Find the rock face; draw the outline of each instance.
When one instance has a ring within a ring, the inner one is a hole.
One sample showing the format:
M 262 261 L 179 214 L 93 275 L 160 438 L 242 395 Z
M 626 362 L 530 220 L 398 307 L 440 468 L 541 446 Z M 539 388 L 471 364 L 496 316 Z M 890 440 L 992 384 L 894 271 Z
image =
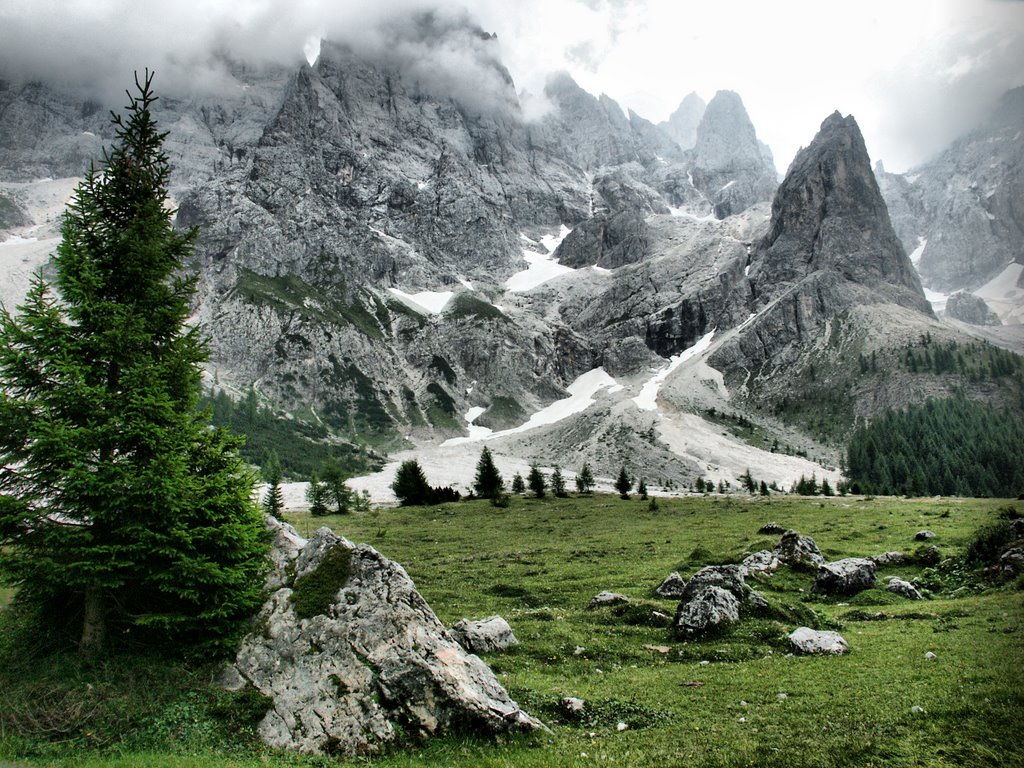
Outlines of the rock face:
M 946 303 L 946 314 L 950 317 L 972 325 L 991 326 L 998 326 L 1003 324 L 999 317 L 982 298 L 966 292 L 961 291 L 950 296 Z
M 785 532 L 773 551 L 780 561 L 792 566 L 817 566 L 824 563 L 824 558 L 813 539 L 808 536 L 803 536 L 793 529 Z
M 479 620 L 462 619 L 451 628 L 450 633 L 455 640 L 464 648 L 471 653 L 486 653 L 505 650 L 520 644 L 507 621 L 501 616 L 496 615 Z
M 467 726 L 495 733 L 538 729 L 542 724 L 518 708 L 482 661 L 462 649 L 445 630 L 418 592 L 404 569 L 365 545 L 355 546 L 323 527 L 307 543 L 289 525 L 270 521 L 274 535 L 273 570 L 267 583 L 272 592 L 257 618 L 260 628 L 244 639 L 231 671 L 236 688 L 248 683 L 273 702 L 258 728 L 261 739 L 270 746 L 304 752 L 353 755 L 371 752 L 396 739 L 400 729 L 428 736 Z
M 806 627 L 800 627 L 789 635 L 790 644 L 796 652 L 806 654 L 827 654 L 840 655 L 849 651 L 849 645 L 839 633 L 827 631 L 819 631 Z
M 767 146 L 758 141 L 754 128 L 738 94 L 731 91 L 719 91 L 708 104 L 696 132 L 696 138 L 692 151 L 692 176 L 694 186 L 704 194 L 710 202 L 717 218 L 722 218 L 742 212 L 755 203 L 770 199 L 778 185 L 774 163 Z
M 875 564 L 871 559 L 854 557 L 824 564 L 819 566 L 815 580 L 812 586 L 812 591 L 823 594 L 834 595 L 848 595 L 857 593 L 873 586 L 876 580 Z
M 898 211 L 898 233 L 909 251 L 923 243 L 919 264 L 923 281 L 930 287 L 945 292 L 978 287 L 997 275 L 1010 263 L 1022 263 L 1020 243 L 1024 241 L 1024 108 L 1024 86 L 1005 93 L 992 114 L 986 121 L 951 145 L 937 157 L 903 176 L 890 175 L 883 189 L 891 210 Z

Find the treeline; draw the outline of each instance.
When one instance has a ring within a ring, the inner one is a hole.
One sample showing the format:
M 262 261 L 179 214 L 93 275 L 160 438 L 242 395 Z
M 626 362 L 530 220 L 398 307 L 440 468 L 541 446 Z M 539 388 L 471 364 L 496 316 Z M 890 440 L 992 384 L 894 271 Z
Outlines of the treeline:
M 954 398 L 928 401 L 903 411 L 893 411 L 854 432 L 848 447 L 846 472 L 851 492 L 902 495 L 1015 496 L 1024 491 L 1024 419 L 1020 414 L 973 402 L 960 395 Z
M 203 398 L 203 405 L 210 408 L 213 425 L 226 427 L 236 434 L 245 436 L 245 443 L 240 452 L 243 458 L 251 464 L 266 467 L 275 453 L 279 464 L 281 474 L 285 477 L 306 479 L 326 464 L 335 464 L 340 467 L 345 476 L 355 476 L 378 470 L 384 463 L 378 456 L 350 444 L 331 441 L 328 429 L 322 425 L 282 416 L 260 403 L 255 391 L 251 389 L 237 402 L 222 390 Z

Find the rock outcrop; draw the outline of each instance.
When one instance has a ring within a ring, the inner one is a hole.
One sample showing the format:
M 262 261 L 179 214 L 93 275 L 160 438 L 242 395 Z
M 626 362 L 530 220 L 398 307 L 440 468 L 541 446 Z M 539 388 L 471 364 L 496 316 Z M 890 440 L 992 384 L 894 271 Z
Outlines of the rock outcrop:
M 399 731 L 426 736 L 466 727 L 492 733 L 534 730 L 543 726 L 517 706 L 484 663 L 461 648 L 447 633 L 402 568 L 366 545 L 354 545 L 323 527 L 307 542 L 287 525 L 271 519 L 269 525 L 274 534 L 273 569 L 267 582 L 271 593 L 257 618 L 260 627 L 246 637 L 224 679 L 234 689 L 250 685 L 272 702 L 258 728 L 261 739 L 270 746 L 309 753 L 354 755 L 373 752 L 398 738 Z
M 1000 326 L 1002 322 L 997 313 L 992 310 L 983 298 L 974 295 L 966 292 L 961 291 L 951 295 L 947 300 L 945 310 L 947 315 L 952 318 L 971 325 L 988 326 Z

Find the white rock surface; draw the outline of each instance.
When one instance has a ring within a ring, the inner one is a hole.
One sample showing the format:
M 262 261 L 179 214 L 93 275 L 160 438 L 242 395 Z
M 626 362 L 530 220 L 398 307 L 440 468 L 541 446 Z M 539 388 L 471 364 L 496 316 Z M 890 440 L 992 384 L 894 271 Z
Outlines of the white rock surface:
M 798 652 L 806 654 L 831 654 L 840 655 L 849 651 L 848 643 L 841 635 L 835 632 L 815 630 L 807 627 L 800 627 L 792 632 L 789 636 L 789 640 L 793 648 Z

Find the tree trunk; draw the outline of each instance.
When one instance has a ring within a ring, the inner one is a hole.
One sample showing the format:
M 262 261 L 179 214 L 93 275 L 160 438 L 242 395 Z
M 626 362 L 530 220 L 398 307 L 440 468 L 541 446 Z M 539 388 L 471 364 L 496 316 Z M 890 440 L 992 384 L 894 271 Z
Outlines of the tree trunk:
M 81 655 L 92 658 L 99 656 L 103 649 L 106 633 L 106 612 L 105 597 L 101 588 L 97 586 L 90 586 L 86 588 L 84 599 L 84 615 L 82 633 L 79 646 L 79 651 Z

